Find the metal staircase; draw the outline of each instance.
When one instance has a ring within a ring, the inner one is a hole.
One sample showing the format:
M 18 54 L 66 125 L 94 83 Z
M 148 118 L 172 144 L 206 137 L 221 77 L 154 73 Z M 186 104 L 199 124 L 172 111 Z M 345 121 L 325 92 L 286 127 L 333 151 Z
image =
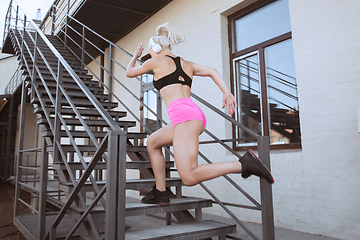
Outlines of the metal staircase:
M 89 70 L 84 61 L 84 48 L 78 56 L 64 43 L 75 40 L 69 38 L 64 42 L 55 35 L 45 35 L 32 20 L 20 13 L 20 8 L 11 1 L 6 18 L 8 23 L 5 27 L 6 38 L 3 45 L 12 47 L 26 78 L 22 83 L 21 107 L 17 161 L 14 223 L 27 239 L 194 239 L 217 237 L 224 240 L 227 235 L 236 232 L 236 225 L 230 225 L 213 221 L 202 221 L 202 209 L 218 204 L 254 239 L 258 239 L 235 215 L 227 206 L 258 210 L 263 214 L 263 239 L 274 239 L 274 224 L 273 220 L 271 186 L 264 180 L 260 179 L 261 197 L 261 205 L 228 176 L 224 176 L 226 180 L 245 196 L 254 206 L 222 202 L 204 183 L 199 184 L 212 198 L 184 197 L 181 190 L 183 186 L 181 179 L 172 176 L 170 171 L 175 171 L 173 161 L 170 161 L 173 154 L 168 147 L 164 148 L 168 160 L 166 164 L 168 177 L 166 183 L 172 196 L 170 205 L 164 206 L 143 204 L 126 196 L 126 190 L 141 191 L 152 188 L 155 184 L 146 148 L 142 143 L 151 132 L 144 122 L 95 74 L 88 75 Z M 25 103 L 28 97 L 34 108 L 34 112 L 38 117 L 37 124 L 41 126 L 41 147 L 32 149 L 23 149 Z M 125 217 L 166 212 L 166 225 L 156 231 L 149 229 L 134 231 L 129 228 L 126 232 Z M 245 130 L 258 141 L 259 156 L 269 168 L 269 138 L 257 135 L 193 93 L 192 97 L 235 125 Z M 214 140 L 202 144 L 216 143 L 229 151 L 237 157 L 241 156 L 226 144 L 227 140 L 221 140 L 206 129 L 206 134 Z M 126 169 L 139 169 L 143 179 L 126 179 Z M 32 193 L 36 204 L 20 197 L 20 189 L 24 189 Z M 107 72 L 114 81 L 128 90 L 113 74 L 111 70 L 99 64 L 102 69 Z M 19 210 L 20 205 L 29 207 L 31 213 L 21 214 Z M 57 19 L 59 25 L 52 27 L 64 34 L 61 20 Z M 110 63 L 119 64 L 112 57 L 99 49 L 99 54 L 110 56 Z M 170 226 L 172 213 L 180 224 Z M 86 40 L 84 30 L 93 31 L 82 24 L 83 31 L 82 42 Z M 131 93 L 142 106 L 148 108 L 140 98 Z M 199 151 L 199 156 L 209 163 L 212 161 Z M 131 130 L 139 123 L 144 131 Z M 126 111 L 113 110 L 120 104 Z M 120 48 L 109 41 L 110 49 Z M 123 120 L 130 113 L 134 120 Z M 195 209 L 195 217 L 190 214 L 189 209 Z M 155 113 L 158 117 L 157 123 L 166 123 Z M 72 18 L 65 13 L 66 19 Z

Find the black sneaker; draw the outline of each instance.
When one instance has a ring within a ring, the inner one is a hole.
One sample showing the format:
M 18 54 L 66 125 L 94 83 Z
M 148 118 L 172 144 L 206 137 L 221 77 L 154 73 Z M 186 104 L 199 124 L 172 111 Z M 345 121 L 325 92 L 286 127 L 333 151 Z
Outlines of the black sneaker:
M 171 203 L 170 202 L 169 196 L 167 191 L 160 191 L 154 186 L 152 191 L 140 201 L 142 201 L 142 203 L 149 204 L 167 205 Z
M 252 175 L 255 175 L 263 178 L 271 184 L 275 182 L 270 172 L 267 168 L 259 159 L 254 153 L 252 150 L 248 150 L 245 155 L 244 155 L 238 160 L 241 162 L 242 166 L 242 175 L 241 175 L 243 178 L 247 178 Z

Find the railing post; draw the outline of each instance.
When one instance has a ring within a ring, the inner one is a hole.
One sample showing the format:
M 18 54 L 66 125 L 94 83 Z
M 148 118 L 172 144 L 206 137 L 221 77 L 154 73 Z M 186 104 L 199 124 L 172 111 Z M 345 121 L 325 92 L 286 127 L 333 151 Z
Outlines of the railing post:
M 18 19 L 19 6 L 17 4 L 16 12 L 16 16 L 15 25 L 15 29 L 17 29 Z
M 126 132 L 120 132 L 112 131 L 109 133 L 108 148 L 107 173 L 106 193 L 105 234 L 105 239 L 110 240 L 125 239 L 125 219 L 126 185 Z
M 41 162 L 40 179 L 39 200 L 38 224 L 38 239 L 40 240 L 44 238 L 45 234 L 46 213 L 47 191 L 48 168 L 48 158 L 47 145 L 45 139 L 46 138 L 42 138 L 41 145 Z
M 10 100 L 10 107 L 9 111 L 10 111 L 9 115 L 8 124 L 6 146 L 5 165 L 4 164 L 5 177 L 7 178 L 11 176 L 11 172 L 9 164 L 12 162 L 11 159 L 10 153 L 11 137 L 12 129 L 13 115 L 14 97 L 15 99 L 14 95 L 11 95 Z
M 273 207 L 272 191 L 272 187 L 263 177 L 260 180 L 261 204 L 262 221 L 262 225 L 263 239 L 266 240 L 275 240 L 274 224 Z M 266 167 L 270 170 L 270 136 L 262 136 L 258 138 L 258 145 L 259 157 Z
M 8 32 L 10 31 L 11 22 L 11 18 L 12 6 L 12 2 L 14 1 L 11 0 L 10 5 L 10 7 L 9 11 L 10 9 L 9 14 L 9 19 Z M 17 7 L 18 9 L 18 4 Z
M 15 202 L 14 209 L 14 215 L 18 215 L 19 213 L 19 202 L 18 200 L 20 196 L 20 189 L 19 182 L 21 181 L 21 177 L 22 173 L 20 166 L 22 165 L 22 156 L 23 154 L 21 150 L 23 149 L 24 129 L 25 119 L 26 99 L 27 93 L 26 95 L 25 86 L 25 82 L 23 82 L 22 85 L 21 106 L 19 124 L 19 135 L 18 140 L 19 138 L 17 153 L 18 158 L 17 162 L 16 175 L 15 196 L 15 200 L 13 201 Z
M 100 58 L 100 80 L 103 84 L 104 82 L 104 70 L 105 64 L 104 66 L 105 60 L 105 56 L 102 52 Z
M 38 53 L 37 48 L 39 43 L 39 39 L 37 31 L 35 34 L 34 55 L 34 60 L 32 68 L 32 81 L 33 83 L 31 85 L 31 98 L 35 97 L 34 96 L 34 86 L 36 79 L 37 74 L 36 73 L 36 69 L 38 58 Z
M 51 35 L 54 36 L 55 26 L 56 15 L 55 10 L 55 6 L 52 6 L 52 16 Z
M 56 98 L 55 112 L 54 129 L 54 135 L 53 146 L 54 144 L 53 151 L 53 161 L 55 162 L 59 162 L 60 155 L 59 150 L 58 144 L 56 143 L 60 143 L 60 131 L 61 129 L 60 120 L 57 113 L 61 112 L 61 108 L 62 92 L 60 89 L 61 84 L 62 86 L 63 74 L 63 67 L 60 61 L 58 61 L 57 79 Z M 67 161 L 67 158 L 62 160 Z
M 81 48 L 82 53 L 81 56 L 82 66 L 85 67 L 85 39 L 86 35 L 85 28 L 83 25 L 82 30 L 82 50 Z
M 24 27 L 22 36 L 21 47 L 21 54 L 20 65 L 26 64 L 25 63 L 23 58 L 24 54 L 24 44 L 25 38 L 26 24 L 27 18 L 25 14 L 24 15 Z
M 112 98 L 113 82 L 113 76 L 112 78 L 113 72 L 113 48 L 112 44 L 109 44 L 109 79 L 108 77 L 109 81 L 108 83 L 109 87 L 109 94 L 108 92 L 109 98 L 109 102 L 110 102 Z M 111 110 L 111 108 L 109 104 L 107 110 Z
M 161 122 L 162 116 L 162 101 L 160 93 L 160 91 L 157 91 L 156 96 L 157 94 L 157 102 L 156 100 L 157 108 L 157 113 L 156 111 L 157 117 L 156 115 L 157 119 L 157 129 L 160 129 L 162 126 L 162 120 Z

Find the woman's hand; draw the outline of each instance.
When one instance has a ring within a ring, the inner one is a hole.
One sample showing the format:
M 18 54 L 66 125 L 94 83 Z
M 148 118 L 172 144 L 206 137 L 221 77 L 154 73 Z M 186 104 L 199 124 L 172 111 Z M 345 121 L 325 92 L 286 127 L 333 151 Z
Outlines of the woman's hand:
M 141 56 L 144 49 L 144 48 L 142 43 L 138 45 L 137 49 L 136 49 L 133 57 L 137 59 L 138 58 Z
M 230 92 L 228 92 L 224 94 L 223 99 L 223 103 L 222 108 L 227 107 L 227 110 L 229 114 L 233 114 L 235 111 L 236 106 L 237 108 L 237 104 L 235 99 L 232 93 Z

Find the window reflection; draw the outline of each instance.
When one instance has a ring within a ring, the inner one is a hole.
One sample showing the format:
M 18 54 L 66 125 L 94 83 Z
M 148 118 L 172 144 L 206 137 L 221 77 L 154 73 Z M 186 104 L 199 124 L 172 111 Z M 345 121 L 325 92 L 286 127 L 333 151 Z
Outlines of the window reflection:
M 146 104 L 152 111 L 156 113 L 157 112 L 156 105 L 156 101 L 157 97 L 155 92 L 151 91 L 147 91 L 145 92 L 144 93 L 144 104 Z M 144 117 L 147 123 L 152 120 L 155 120 L 156 122 L 156 116 L 149 111 L 148 108 L 144 107 Z M 153 81 L 153 75 L 151 74 L 144 74 L 142 79 L 144 82 L 145 83 L 149 83 Z
M 239 108 L 236 114 L 236 120 L 255 132 L 261 135 L 261 124 L 262 120 L 261 118 L 260 95 L 260 88 L 258 62 L 258 56 L 257 51 L 256 53 L 245 56 L 238 59 L 235 63 L 234 69 L 236 69 L 236 75 L 234 85 L 236 88 L 235 94 L 237 99 Z M 256 140 L 254 138 L 250 138 L 249 134 L 239 128 L 236 128 L 236 138 L 241 139 L 237 142 L 242 145 L 252 145 L 256 144 Z
M 279 144 L 300 143 L 300 137 L 299 112 L 298 104 L 297 89 L 295 74 L 292 39 L 287 40 L 265 48 L 265 56 L 266 76 L 268 101 L 270 116 L 270 135 L 272 144 Z

